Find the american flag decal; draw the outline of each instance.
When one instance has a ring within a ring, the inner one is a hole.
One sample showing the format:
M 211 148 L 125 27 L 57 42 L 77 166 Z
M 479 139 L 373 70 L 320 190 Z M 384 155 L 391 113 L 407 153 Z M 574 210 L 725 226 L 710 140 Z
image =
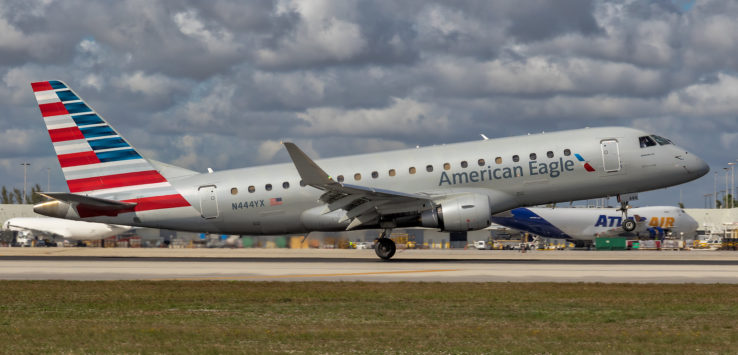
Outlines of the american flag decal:
M 283 202 L 281 197 L 276 197 L 278 198 L 271 198 L 270 201 L 270 206 L 273 206 L 282 205 Z

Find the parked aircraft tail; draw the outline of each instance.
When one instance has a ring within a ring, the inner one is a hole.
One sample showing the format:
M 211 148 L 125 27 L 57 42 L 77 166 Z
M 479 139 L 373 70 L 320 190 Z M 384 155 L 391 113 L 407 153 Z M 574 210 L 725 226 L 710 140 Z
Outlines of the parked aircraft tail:
M 71 194 L 126 203 L 128 210 L 134 204 L 136 210 L 154 209 L 189 206 L 188 202 L 175 190 L 166 178 L 106 121 L 63 82 L 54 80 L 31 83 L 33 90 Z

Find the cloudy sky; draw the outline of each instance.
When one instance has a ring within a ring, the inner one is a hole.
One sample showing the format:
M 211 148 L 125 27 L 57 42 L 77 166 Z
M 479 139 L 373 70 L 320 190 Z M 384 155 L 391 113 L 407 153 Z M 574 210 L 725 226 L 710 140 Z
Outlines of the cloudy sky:
M 200 171 L 289 161 L 279 141 L 291 139 L 315 158 L 478 139 L 480 134 L 497 137 L 575 128 L 614 125 L 630 126 L 657 132 L 706 159 L 714 172 L 683 186 L 641 194 L 641 204 L 677 204 L 681 189 L 687 207 L 704 207 L 704 194 L 712 193 L 716 170 L 719 189 L 725 189 L 724 167 L 738 155 L 738 2 L 701 0 L 563 1 L 354 1 L 286 0 L 157 2 L 145 0 L 99 1 L 7 0 L 0 2 L 0 182 L 5 186 L 23 187 L 22 161 L 30 161 L 29 182 L 45 185 L 50 171 L 52 192 L 67 190 L 29 84 L 33 81 L 59 79 L 68 83 L 141 151 L 156 159 Z

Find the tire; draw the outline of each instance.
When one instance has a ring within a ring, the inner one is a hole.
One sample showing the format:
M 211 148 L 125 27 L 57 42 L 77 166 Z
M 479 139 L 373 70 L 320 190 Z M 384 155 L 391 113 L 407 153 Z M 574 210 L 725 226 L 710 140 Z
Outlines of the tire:
M 630 219 L 627 219 L 622 223 L 622 227 L 624 231 L 629 232 L 633 231 L 636 227 L 636 222 Z
M 380 238 L 377 243 L 375 250 L 377 256 L 384 260 L 388 260 L 394 256 L 396 249 L 396 245 L 391 239 L 387 238 Z

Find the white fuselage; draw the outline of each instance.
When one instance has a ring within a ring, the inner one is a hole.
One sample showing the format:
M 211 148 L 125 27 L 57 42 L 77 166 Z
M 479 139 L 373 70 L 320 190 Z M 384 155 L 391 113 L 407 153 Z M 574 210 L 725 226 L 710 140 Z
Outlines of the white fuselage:
M 673 236 L 690 238 L 695 235 L 698 223 L 680 208 L 669 206 L 652 206 L 648 207 L 632 208 L 628 210 L 628 217 L 640 221 L 637 228 L 631 233 L 626 233 L 622 228 L 623 214 L 618 208 L 549 208 L 539 207 L 517 208 L 494 216 L 492 221 L 497 224 L 528 232 L 548 238 L 560 238 L 578 240 L 592 240 L 599 236 L 614 236 L 624 234 L 634 235 L 642 237 L 662 237 L 665 231 L 671 232 Z
M 133 228 L 129 226 L 115 225 L 107 224 L 47 217 L 16 217 L 8 220 L 2 226 L 3 230 L 7 230 L 35 234 L 41 234 L 51 236 L 59 236 L 67 240 L 73 241 L 102 239 L 123 233 Z
M 706 174 L 709 169 L 702 159 L 673 144 L 639 147 L 638 138 L 649 134 L 636 129 L 617 127 L 604 127 L 486 140 L 318 160 L 317 164 L 337 182 L 426 196 L 433 201 L 466 192 L 487 196 L 493 214 L 517 207 L 600 197 L 662 188 L 690 181 Z M 294 164 L 287 163 L 167 178 L 191 206 L 86 218 L 99 222 L 181 230 L 230 234 L 268 234 L 304 233 L 316 230 L 345 230 L 348 222 L 337 218 L 326 218 L 317 212 L 325 206 L 319 199 L 324 192 L 311 186 L 301 186 L 301 179 Z M 135 198 L 135 192 L 127 193 L 112 191 L 95 196 L 115 200 Z M 379 228 L 381 224 L 375 223 L 360 228 Z

